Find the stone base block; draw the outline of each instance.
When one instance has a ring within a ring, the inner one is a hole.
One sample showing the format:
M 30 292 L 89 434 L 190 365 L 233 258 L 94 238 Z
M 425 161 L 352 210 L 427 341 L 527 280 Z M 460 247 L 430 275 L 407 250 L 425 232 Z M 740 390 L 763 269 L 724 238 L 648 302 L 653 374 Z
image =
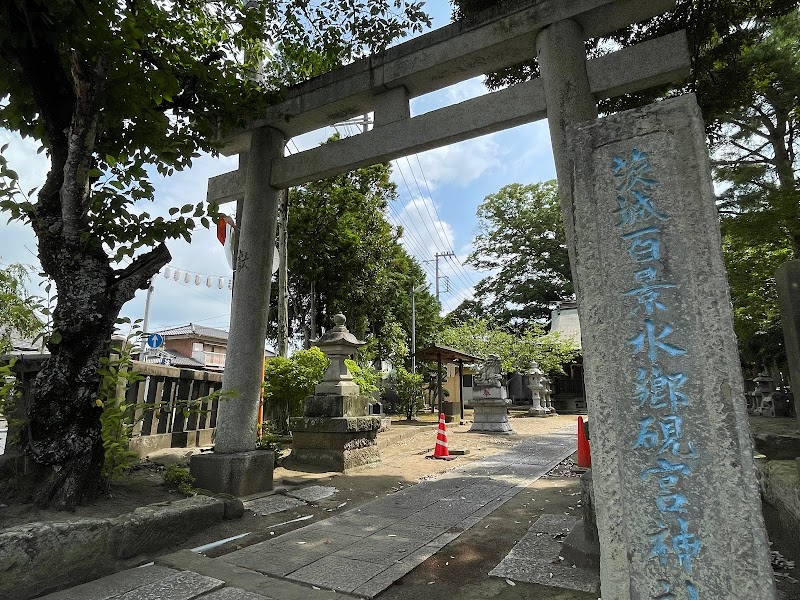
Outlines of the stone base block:
M 536 408 L 532 408 L 528 410 L 528 415 L 535 417 L 543 417 L 552 416 L 552 413 L 548 413 L 545 408 L 540 407 Z
M 255 450 L 249 452 L 226 454 L 211 453 L 193 455 L 190 460 L 190 472 L 196 478 L 195 487 L 218 493 L 225 493 L 237 496 L 244 496 L 266 491 L 273 490 L 274 452 L 267 450 Z
M 483 401 L 475 404 L 473 424 L 469 432 L 484 432 L 513 434 L 514 432 L 508 421 L 507 409 L 504 401 L 488 403 Z
M 600 563 L 600 546 L 598 541 L 586 535 L 584 522 L 581 518 L 572 528 L 563 542 L 561 553 L 565 560 L 566 564 L 599 569 Z
M 337 395 L 326 395 L 316 394 L 316 395 L 306 398 L 304 402 L 304 417 L 342 417 L 354 415 L 366 415 L 368 412 L 368 405 L 371 401 L 371 397 L 360 395 L 351 396 Z
M 376 464 L 381 462 L 380 454 L 377 445 L 339 451 L 319 448 L 293 448 L 291 455 L 282 463 L 289 467 L 295 469 L 299 467 L 310 467 L 326 471 L 335 471 L 344 472 L 370 464 Z
M 285 462 L 286 466 L 340 471 L 344 472 L 357 467 L 380 462 L 380 457 L 377 445 L 377 435 L 381 425 L 381 417 L 369 417 L 319 418 L 302 418 L 290 419 L 293 435 L 292 452 Z
M 375 432 L 381 428 L 381 416 L 359 416 L 357 417 L 294 417 L 290 419 L 290 428 L 293 433 L 300 432 L 339 433 L 368 432 Z

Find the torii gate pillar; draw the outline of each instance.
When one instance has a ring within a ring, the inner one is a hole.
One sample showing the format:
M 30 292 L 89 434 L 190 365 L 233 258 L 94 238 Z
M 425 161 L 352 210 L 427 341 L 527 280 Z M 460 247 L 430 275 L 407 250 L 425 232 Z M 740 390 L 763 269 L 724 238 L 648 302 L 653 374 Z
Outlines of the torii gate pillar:
M 237 255 L 236 274 L 231 310 L 231 322 L 222 390 L 232 396 L 220 402 L 214 454 L 192 456 L 191 470 L 200 488 L 242 496 L 272 489 L 273 453 L 266 451 L 255 451 L 258 405 L 263 378 L 264 360 L 264 345 L 267 331 L 272 265 L 275 244 L 278 207 L 281 191 L 270 185 L 273 160 L 282 157 L 285 141 L 284 135 L 275 128 L 263 127 L 253 130 L 247 156 L 246 177 Z

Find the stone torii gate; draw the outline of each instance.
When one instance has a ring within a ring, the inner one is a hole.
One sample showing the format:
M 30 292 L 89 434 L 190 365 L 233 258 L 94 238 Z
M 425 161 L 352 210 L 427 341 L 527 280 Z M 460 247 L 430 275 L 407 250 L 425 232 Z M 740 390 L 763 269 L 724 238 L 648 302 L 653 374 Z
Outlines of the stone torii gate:
M 227 138 L 226 154 L 240 154 L 239 170 L 209 180 L 208 200 L 240 203 L 241 225 L 224 388 L 238 395 L 221 404 L 214 456 L 203 457 L 220 482 L 247 480 L 254 447 L 278 203 L 281 190 L 363 166 L 434 148 L 544 118 L 549 122 L 569 251 L 582 324 L 587 396 L 592 424 L 594 483 L 600 541 L 602 594 L 606 599 L 774 599 L 775 591 L 756 483 L 702 122 L 692 95 L 597 120 L 597 101 L 672 81 L 688 74 L 689 59 L 683 32 L 659 38 L 587 61 L 583 42 L 672 9 L 673 0 L 542 0 L 505 14 L 493 12 L 455 23 L 292 88 L 282 103 L 266 107 L 261 118 Z M 408 99 L 535 57 L 542 77 L 510 88 L 411 118 Z M 290 156 L 283 156 L 288 138 L 374 110 L 374 130 Z

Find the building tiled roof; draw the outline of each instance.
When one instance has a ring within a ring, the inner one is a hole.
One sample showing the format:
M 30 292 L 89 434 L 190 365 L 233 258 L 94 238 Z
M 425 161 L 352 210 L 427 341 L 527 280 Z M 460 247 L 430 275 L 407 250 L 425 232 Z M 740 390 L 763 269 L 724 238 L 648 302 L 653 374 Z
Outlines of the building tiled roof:
M 186 338 L 191 337 L 199 337 L 228 342 L 228 332 L 221 329 L 188 323 L 188 325 L 181 326 L 158 331 L 159 334 L 166 339 L 180 337 Z
M 173 350 L 164 348 L 162 351 L 172 356 L 171 365 L 175 367 L 186 368 L 204 368 L 204 364 L 192 358 L 183 355 Z

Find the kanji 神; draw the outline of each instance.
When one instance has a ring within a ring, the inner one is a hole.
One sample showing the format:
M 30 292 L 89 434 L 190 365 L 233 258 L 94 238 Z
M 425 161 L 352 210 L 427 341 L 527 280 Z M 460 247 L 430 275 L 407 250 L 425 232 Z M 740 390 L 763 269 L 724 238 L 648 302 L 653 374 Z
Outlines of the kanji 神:
M 651 546 L 650 553 L 649 551 L 647 559 L 657 558 L 661 565 L 666 565 L 668 561 L 668 555 L 670 552 L 670 548 L 667 543 L 669 536 L 669 529 L 666 524 L 658 523 L 659 529 L 648 536 Z
M 678 558 L 679 563 L 687 574 L 691 574 L 692 563 L 692 559 L 699 555 L 701 544 L 696 535 L 688 531 L 688 521 L 682 518 L 677 518 L 681 529 L 681 533 L 673 536 L 672 545 L 674 551 Z

